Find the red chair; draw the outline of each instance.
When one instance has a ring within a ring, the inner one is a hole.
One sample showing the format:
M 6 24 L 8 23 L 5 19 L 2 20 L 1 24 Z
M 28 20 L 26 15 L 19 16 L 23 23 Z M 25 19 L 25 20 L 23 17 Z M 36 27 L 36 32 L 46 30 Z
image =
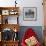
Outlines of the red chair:
M 32 28 L 28 28 L 25 33 L 23 38 L 22 39 L 21 46 L 27 46 L 25 42 L 25 40 L 33 36 L 37 39 L 38 42 L 37 43 L 35 46 L 41 46 L 40 42 L 38 41 L 36 33 L 34 32 Z

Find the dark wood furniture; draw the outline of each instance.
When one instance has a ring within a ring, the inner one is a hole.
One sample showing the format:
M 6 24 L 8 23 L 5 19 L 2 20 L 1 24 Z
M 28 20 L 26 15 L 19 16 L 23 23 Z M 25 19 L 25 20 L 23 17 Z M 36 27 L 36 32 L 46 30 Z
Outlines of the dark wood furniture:
M 14 32 L 18 32 L 19 31 L 19 21 L 18 21 L 18 18 L 19 18 L 19 7 L 0 7 L 0 32 L 1 32 L 1 38 L 0 39 L 1 39 L 1 41 L 0 41 L 0 46 L 18 46 L 18 42 L 19 42 L 19 40 L 15 40 L 15 41 L 14 40 L 8 40 L 7 42 L 6 40 L 2 40 L 2 33 L 5 28 L 8 28 L 14 31 Z M 17 23 L 14 24 L 9 24 L 8 19 L 7 18 L 8 16 L 13 16 L 16 17 L 17 16 Z M 15 29 L 17 30 L 15 31 Z M 5 19 L 5 22 L 4 19 Z M 6 19 L 5 18 L 6 18 Z
M 18 46 L 18 42 L 20 41 L 4 41 L 6 42 L 2 42 L 3 46 Z

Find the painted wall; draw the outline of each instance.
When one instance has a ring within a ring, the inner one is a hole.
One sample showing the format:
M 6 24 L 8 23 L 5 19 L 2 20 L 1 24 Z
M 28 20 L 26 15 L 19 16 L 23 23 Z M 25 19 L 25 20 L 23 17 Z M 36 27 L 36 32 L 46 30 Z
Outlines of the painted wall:
M 27 0 L 29 1 L 25 0 L 26 1 L 21 4 L 22 5 L 24 6 L 21 8 L 21 12 L 22 12 L 20 16 L 20 25 L 25 26 L 43 26 L 43 11 L 42 0 L 34 0 L 36 1 L 32 0 Z M 37 21 L 24 21 L 23 18 L 23 9 L 22 11 L 23 7 L 36 7 L 37 9 Z
M 43 9 L 42 2 L 44 1 L 40 0 L 34 0 L 36 1 L 32 0 L 20 0 L 22 1 L 18 0 L 17 0 L 17 4 L 18 2 L 17 7 L 19 6 L 20 7 L 20 11 L 19 9 L 20 13 L 19 22 L 20 26 L 43 26 L 44 22 L 43 21 L 44 16 L 43 15 Z M 23 18 L 23 7 L 36 7 L 37 9 L 37 20 L 35 21 L 24 21 Z M 2 7 L 6 6 L 4 7 L 8 7 L 12 6 L 10 7 L 14 6 L 15 6 L 15 5 L 14 1 L 16 0 L 8 0 L 10 1 L 6 0 L 0 0 L 0 6 Z

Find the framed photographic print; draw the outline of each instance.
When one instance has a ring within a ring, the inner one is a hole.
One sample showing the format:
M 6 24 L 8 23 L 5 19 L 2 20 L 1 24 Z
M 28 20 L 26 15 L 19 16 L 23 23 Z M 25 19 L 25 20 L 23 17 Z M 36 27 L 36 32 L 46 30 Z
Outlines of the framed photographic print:
M 26 21 L 31 21 L 29 20 L 34 21 L 37 19 L 37 8 L 35 7 L 24 7 L 23 10 L 23 19 Z
M 2 15 L 9 15 L 9 10 L 2 10 Z

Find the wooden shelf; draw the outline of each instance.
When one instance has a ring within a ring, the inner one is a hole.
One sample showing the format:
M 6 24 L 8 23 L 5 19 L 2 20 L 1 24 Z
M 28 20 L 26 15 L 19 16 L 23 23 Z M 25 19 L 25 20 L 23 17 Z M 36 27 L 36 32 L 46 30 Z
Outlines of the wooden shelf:
M 5 46 L 18 46 L 18 41 L 4 41 L 6 42 L 1 42 L 1 44 L 0 45 Z
M 19 27 L 18 17 L 19 17 L 19 7 L 0 7 L 0 21 L 1 21 L 1 24 L 0 24 L 0 32 L 3 33 L 3 30 L 7 28 L 9 29 L 12 29 L 10 30 L 11 31 L 11 30 L 14 31 L 14 34 L 16 32 L 18 33 L 20 27 Z M 13 39 L 10 39 L 9 41 L 6 41 L 4 39 L 2 39 L 3 37 L 1 37 L 0 46 L 18 46 L 18 42 L 20 41 L 17 39 L 17 41 L 16 41 L 16 38 L 14 42 L 13 40 L 15 36 L 14 36 Z M 10 24 L 8 23 L 8 19 L 7 19 L 8 16 L 13 16 L 16 17 L 17 16 L 16 20 L 17 19 L 17 23 L 16 24 Z M 1 34 L 1 36 L 3 35 Z M 18 12 L 16 13 L 16 12 Z M 11 12 L 11 13 L 10 12 Z M 5 19 L 6 18 L 6 19 Z M 15 31 L 16 30 L 16 31 Z M 16 34 L 17 35 L 17 34 Z M 17 36 L 16 37 L 17 37 Z
M 4 15 L 2 13 L 2 11 L 6 13 L 7 12 L 7 15 L 17 15 L 18 16 L 19 15 L 19 7 L 0 7 L 0 14 Z M 6 14 L 4 14 L 5 16 Z M 11 12 L 13 12 L 11 13 Z M 17 12 L 17 13 L 16 13 Z M 12 13 L 13 13 L 13 14 Z
M 16 41 L 9 40 L 11 41 L 2 41 L 6 43 L 7 43 L 11 42 L 9 43 L 15 42 L 19 42 L 19 40 L 14 40 Z
M 19 9 L 19 7 L 0 7 L 1 10 L 6 10 L 9 9 L 7 10 L 11 9 L 9 10 L 14 9 Z
M 19 25 L 18 24 L 14 25 L 16 24 L 1 24 L 1 30 L 6 29 L 4 28 L 9 28 L 13 30 L 13 32 L 15 28 L 18 32 L 19 30 Z

